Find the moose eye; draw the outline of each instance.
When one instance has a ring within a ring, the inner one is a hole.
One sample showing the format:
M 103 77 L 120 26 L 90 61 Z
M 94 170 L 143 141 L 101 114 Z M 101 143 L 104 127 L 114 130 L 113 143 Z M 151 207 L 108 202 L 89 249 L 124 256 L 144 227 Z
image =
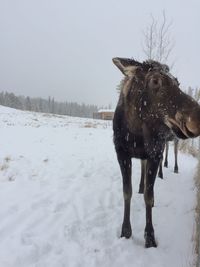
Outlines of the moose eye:
M 151 79 L 151 84 L 152 88 L 160 88 L 162 85 L 162 80 L 160 78 L 156 77 L 155 77 Z
M 150 80 L 149 86 L 153 89 L 154 88 L 158 88 L 159 86 L 159 80 L 155 78 L 154 78 Z
M 153 79 L 153 83 L 154 85 L 158 85 L 158 79 Z

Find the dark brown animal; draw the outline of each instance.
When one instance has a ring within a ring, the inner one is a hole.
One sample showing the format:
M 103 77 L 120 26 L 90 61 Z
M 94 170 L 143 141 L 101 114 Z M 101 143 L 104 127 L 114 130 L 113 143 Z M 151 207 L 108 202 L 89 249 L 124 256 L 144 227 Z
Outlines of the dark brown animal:
M 145 247 L 157 247 L 154 235 L 154 230 L 152 220 L 152 208 L 154 201 L 154 184 L 159 164 L 162 157 L 167 136 L 172 132 L 179 138 L 185 139 L 195 137 L 200 135 L 200 107 L 197 102 L 180 90 L 175 78 L 170 75 L 168 67 L 152 61 L 141 63 L 131 59 L 114 58 L 113 62 L 121 71 L 126 76 L 121 84 L 121 91 L 118 103 L 115 112 L 113 121 L 114 141 L 115 148 L 123 179 L 124 209 L 124 217 L 122 227 L 121 236 L 128 238 L 132 235 L 132 231 L 130 221 L 130 205 L 132 194 L 131 174 L 132 168 L 132 158 L 138 158 L 143 160 L 145 174 L 144 189 L 144 197 L 146 208 L 146 224 L 144 233 L 145 241 Z

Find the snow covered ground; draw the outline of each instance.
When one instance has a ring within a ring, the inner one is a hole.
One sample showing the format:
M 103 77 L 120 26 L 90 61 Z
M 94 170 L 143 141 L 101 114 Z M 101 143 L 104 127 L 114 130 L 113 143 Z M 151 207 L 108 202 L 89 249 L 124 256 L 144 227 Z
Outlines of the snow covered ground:
M 140 170 L 140 162 L 133 159 L 133 195 L 131 213 L 133 233 L 133 237 L 128 240 L 120 237 L 121 226 L 123 213 L 123 200 L 120 171 L 116 158 L 112 141 L 112 131 L 110 122 L 92 120 L 18 111 L 0 106 L 0 204 L 0 267 L 116 267 L 120 266 L 133 267 L 189 267 L 197 259 L 194 252 L 195 212 L 195 199 L 196 191 L 193 178 L 196 168 L 197 161 L 188 155 L 180 154 L 179 159 L 180 174 L 173 174 L 173 156 L 172 149 L 170 149 L 169 168 L 164 170 L 164 180 L 157 178 L 155 188 L 155 206 L 153 210 L 153 219 L 156 239 L 158 243 L 158 248 L 145 249 L 143 236 L 145 223 L 145 209 L 143 197 L 137 193 L 139 184 Z

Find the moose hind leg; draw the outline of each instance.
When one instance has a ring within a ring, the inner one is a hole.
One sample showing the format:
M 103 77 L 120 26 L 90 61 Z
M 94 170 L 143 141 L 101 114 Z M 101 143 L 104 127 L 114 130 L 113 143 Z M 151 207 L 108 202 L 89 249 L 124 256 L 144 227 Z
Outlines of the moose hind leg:
M 142 194 L 144 193 L 144 183 L 146 172 L 145 174 L 146 170 L 146 160 L 141 160 L 141 178 L 139 188 L 139 192 L 137 193 Z
M 123 182 L 123 186 L 124 206 L 124 215 L 121 233 L 121 237 L 130 238 L 132 234 L 132 232 L 130 220 L 130 208 L 132 193 L 131 173 L 132 164 L 131 160 L 132 159 L 128 157 L 123 155 L 118 155 L 118 159 L 122 175 Z
M 166 148 L 165 152 L 165 156 L 164 167 L 168 167 L 168 155 L 169 147 L 169 143 L 170 142 L 166 141 L 166 145 L 165 150 Z
M 178 159 L 177 161 L 178 155 L 178 141 L 179 143 L 178 139 L 175 138 L 174 141 L 174 150 L 175 160 L 174 173 L 178 173 Z
M 163 179 L 163 168 L 162 170 L 163 157 L 160 161 L 159 167 L 158 176 L 159 178 Z

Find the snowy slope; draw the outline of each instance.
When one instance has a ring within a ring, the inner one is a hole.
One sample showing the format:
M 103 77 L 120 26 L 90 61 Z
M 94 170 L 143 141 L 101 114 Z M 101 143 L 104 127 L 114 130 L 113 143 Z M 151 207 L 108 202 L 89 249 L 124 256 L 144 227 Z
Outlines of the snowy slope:
M 0 267 L 116 267 L 120 266 L 145 267 L 176 267 L 191 266 L 196 257 L 194 253 L 194 238 L 195 224 L 194 219 L 195 197 L 196 191 L 193 179 L 197 162 L 194 158 L 180 153 L 179 160 L 180 174 L 173 174 L 173 154 L 170 149 L 169 169 L 164 169 L 164 180 L 157 179 L 155 187 L 155 206 L 153 210 L 153 220 L 158 248 L 145 249 L 143 235 L 145 223 L 145 210 L 143 196 L 137 193 L 139 184 L 140 170 L 139 161 L 133 159 L 133 196 L 131 213 L 133 233 L 133 237 L 129 240 L 119 238 L 123 212 L 123 200 L 120 171 L 116 158 L 112 141 L 112 131 L 110 122 L 98 121 L 93 120 L 18 111 L 0 106 L 0 126 L 1 130 L 0 149 Z

